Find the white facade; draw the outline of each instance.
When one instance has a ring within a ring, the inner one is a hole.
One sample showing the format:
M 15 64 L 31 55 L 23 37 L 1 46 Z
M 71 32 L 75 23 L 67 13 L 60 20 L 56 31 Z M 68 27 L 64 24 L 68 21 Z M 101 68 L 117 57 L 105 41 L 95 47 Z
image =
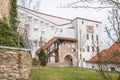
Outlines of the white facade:
M 18 6 L 18 26 L 27 30 L 28 38 L 30 42 L 31 51 L 33 59 L 36 56 L 35 52 L 43 45 L 54 37 L 61 37 L 72 38 L 77 39 L 77 45 L 75 45 L 77 49 L 77 53 L 79 64 L 79 66 L 83 65 L 83 67 L 86 67 L 86 60 L 88 60 L 93 56 L 96 51 L 95 45 L 97 44 L 96 42 L 100 42 L 101 36 L 101 22 L 85 19 L 81 18 L 77 18 L 73 20 L 63 18 L 50 15 L 37 12 L 24 8 L 20 6 Z M 93 32 L 87 32 L 87 27 L 85 26 L 92 26 Z M 92 51 L 92 48 L 94 45 L 95 51 Z M 83 57 L 80 57 L 80 53 L 81 55 Z M 98 45 L 100 45 L 100 43 L 98 43 Z M 89 39 L 86 38 L 89 37 Z M 50 59 L 52 59 L 53 57 Z M 87 35 L 89 36 L 86 36 Z
M 75 27 L 76 37 L 78 41 L 77 42 L 78 48 L 77 52 L 78 50 L 78 56 L 79 66 L 84 67 L 86 67 L 86 61 L 88 60 L 95 55 L 96 55 L 97 51 L 97 46 L 100 52 L 100 50 L 101 50 L 99 46 L 102 44 L 100 44 L 101 40 L 101 31 L 102 33 L 101 28 L 102 30 L 101 24 L 100 22 L 89 20 L 80 18 L 76 18 L 73 22 L 73 23 Z M 87 31 L 88 27 L 89 25 L 91 29 L 90 32 L 88 29 Z
M 93 63 L 95 64 L 91 63 L 87 63 L 88 68 L 96 69 L 100 70 L 101 68 L 106 71 L 115 71 L 120 72 L 120 65 L 119 64 L 107 63 L 103 64 L 105 63 L 99 64 Z

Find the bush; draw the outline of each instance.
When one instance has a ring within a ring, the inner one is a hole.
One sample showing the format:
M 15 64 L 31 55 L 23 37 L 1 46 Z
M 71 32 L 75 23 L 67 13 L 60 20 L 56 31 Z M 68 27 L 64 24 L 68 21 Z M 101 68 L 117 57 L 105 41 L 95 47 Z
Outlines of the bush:
M 38 56 L 39 56 L 40 65 L 45 66 L 46 66 L 47 62 L 46 54 L 45 53 L 43 49 L 41 49 L 41 50 Z

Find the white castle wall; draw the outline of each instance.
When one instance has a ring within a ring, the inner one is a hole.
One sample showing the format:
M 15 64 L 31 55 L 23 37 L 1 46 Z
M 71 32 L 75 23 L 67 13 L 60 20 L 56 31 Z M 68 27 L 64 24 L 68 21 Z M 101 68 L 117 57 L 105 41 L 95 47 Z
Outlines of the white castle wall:
M 95 51 L 94 53 L 92 50 L 92 45 L 96 49 L 92 42 L 91 36 L 93 35 L 94 38 L 93 41 L 96 46 L 96 35 L 98 35 L 98 44 L 101 45 L 101 32 L 102 27 L 101 26 L 101 22 L 85 19 L 81 18 L 77 18 L 73 20 L 62 18 L 54 16 L 53 16 L 46 14 L 35 12 L 31 10 L 23 8 L 23 7 L 18 6 L 18 23 L 19 27 L 25 28 L 26 29 L 28 33 L 28 37 L 31 42 L 31 47 L 32 57 L 34 57 L 36 56 L 35 51 L 38 49 L 52 38 L 57 36 L 58 37 L 74 38 L 77 39 L 78 42 L 77 45 L 75 45 L 77 49 L 77 56 L 79 61 L 80 59 L 80 54 L 82 54 L 82 56 L 81 63 L 79 63 L 79 67 L 81 64 L 85 67 L 86 67 L 86 61 L 90 59 L 92 56 L 96 54 L 96 50 Z M 94 33 L 87 33 L 86 31 L 86 27 L 87 25 L 95 27 L 94 28 Z M 83 45 L 82 46 L 83 50 L 80 50 L 80 43 L 82 42 L 85 44 Z M 87 38 L 86 34 L 89 34 L 89 40 L 87 40 Z M 89 51 L 87 51 L 87 46 L 89 46 Z

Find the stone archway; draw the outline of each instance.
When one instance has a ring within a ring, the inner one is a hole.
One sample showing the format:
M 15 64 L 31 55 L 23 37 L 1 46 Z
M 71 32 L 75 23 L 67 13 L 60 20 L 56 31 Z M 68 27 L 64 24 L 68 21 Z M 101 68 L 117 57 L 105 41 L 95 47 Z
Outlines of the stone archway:
M 74 65 L 73 64 L 73 60 L 71 55 L 66 55 L 64 59 L 65 63 L 65 65 L 70 66 Z

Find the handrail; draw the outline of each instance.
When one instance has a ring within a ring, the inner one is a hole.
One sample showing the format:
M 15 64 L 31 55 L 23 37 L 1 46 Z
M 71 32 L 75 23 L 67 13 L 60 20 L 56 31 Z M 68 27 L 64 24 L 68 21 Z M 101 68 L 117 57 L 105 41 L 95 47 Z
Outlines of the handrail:
M 2 47 L 4 46 L 7 47 L 5 46 L 10 47 L 15 47 L 17 49 L 22 49 L 20 48 L 29 49 L 30 45 L 29 46 L 29 41 L 28 37 L 27 32 L 24 28 L 18 27 L 17 26 L 16 32 L 12 31 L 14 32 L 10 31 L 12 32 L 5 30 L 1 29 L 0 32 L 0 46 L 2 46 Z M 5 24 L 9 25 L 9 24 L 2 22 L 0 22 L 0 24 Z M 9 27 L 11 27 L 10 25 Z

